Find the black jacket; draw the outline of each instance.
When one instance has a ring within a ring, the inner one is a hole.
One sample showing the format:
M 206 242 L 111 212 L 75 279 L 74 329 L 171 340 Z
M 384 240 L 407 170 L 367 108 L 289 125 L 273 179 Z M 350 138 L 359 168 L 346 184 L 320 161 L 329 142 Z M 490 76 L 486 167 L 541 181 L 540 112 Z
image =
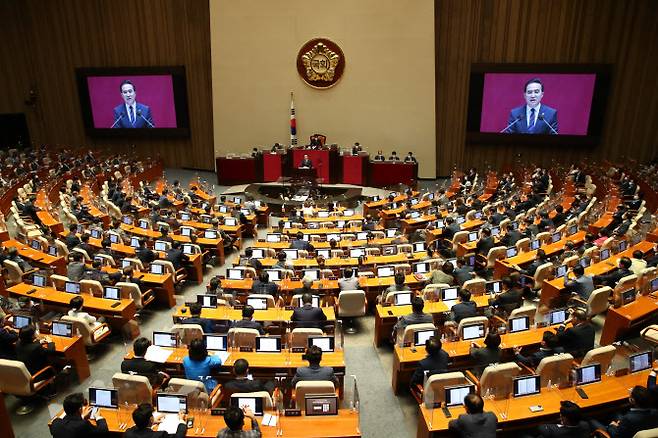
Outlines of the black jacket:
M 594 347 L 594 340 L 595 332 L 594 328 L 590 323 L 586 322 L 570 328 L 562 330 L 558 330 L 557 334 L 560 344 L 565 350 L 566 352 L 571 354 L 575 357 L 581 357 Z
M 31 375 L 36 373 L 48 365 L 48 359 L 49 353 L 55 352 L 55 347 L 54 343 L 49 343 L 45 349 L 38 341 L 36 341 L 26 344 L 19 341 L 16 347 L 16 355 L 18 360 L 24 363 Z
M 105 419 L 98 419 L 95 426 L 93 424 L 79 416 L 75 415 L 76 416 L 65 415 L 64 418 L 58 418 L 53 421 L 50 426 L 50 431 L 53 438 L 86 438 L 90 436 L 94 436 L 108 432 L 108 427 Z
M 537 438 L 580 438 L 589 436 L 590 432 L 590 427 L 588 423 L 582 420 L 577 426 L 566 426 L 555 424 L 543 424 L 538 427 L 539 437 Z
M 449 430 L 455 433 L 462 438 L 496 438 L 497 417 L 492 412 L 482 412 L 484 413 L 472 414 L 462 414 L 456 419 L 449 421 Z
M 161 365 L 155 362 L 149 361 L 143 358 L 134 358 L 130 359 L 124 359 L 121 365 L 121 372 L 125 374 L 129 374 L 133 373 L 142 376 L 147 377 L 152 384 L 159 383 L 159 371 L 161 371 L 162 367 Z
M 449 361 L 449 357 L 448 353 L 441 349 L 439 352 L 431 356 L 429 355 L 420 361 L 411 378 L 410 385 L 423 384 L 425 372 L 427 371 L 428 377 L 434 374 L 442 373 L 447 371 Z
M 454 305 L 451 310 L 450 315 L 450 320 L 459 323 L 463 318 L 477 316 L 477 307 L 476 303 L 472 301 L 467 302 L 461 302 Z
M 147 264 L 152 263 L 156 258 L 156 253 L 147 248 L 138 248 L 136 251 L 136 256 L 143 264 Z
M 141 429 L 137 429 L 135 426 L 125 432 L 124 438 L 167 438 L 171 437 L 176 438 L 183 438 L 186 436 L 187 428 L 185 423 L 180 423 L 177 428 L 175 435 L 168 434 L 164 431 L 154 431 L 149 428 Z
M 488 254 L 489 250 L 493 248 L 495 245 L 493 238 L 489 236 L 490 237 L 484 237 L 479 240 L 476 245 L 476 253 L 480 254 L 486 257 Z
M 177 249 L 171 248 L 167 253 L 166 260 L 172 262 L 174 269 L 178 270 L 182 267 L 183 263 L 189 260 L 187 256 L 183 253 L 182 249 Z
M 306 304 L 302 307 L 295 308 L 291 317 L 291 320 L 296 322 L 295 326 L 305 328 L 322 328 L 327 318 L 322 309 L 313 307 L 309 304 Z
M 617 426 L 608 426 L 607 430 L 611 437 L 612 438 L 631 438 L 639 431 L 658 427 L 658 412 L 654 409 L 647 409 L 631 408 L 626 414 L 622 415 Z

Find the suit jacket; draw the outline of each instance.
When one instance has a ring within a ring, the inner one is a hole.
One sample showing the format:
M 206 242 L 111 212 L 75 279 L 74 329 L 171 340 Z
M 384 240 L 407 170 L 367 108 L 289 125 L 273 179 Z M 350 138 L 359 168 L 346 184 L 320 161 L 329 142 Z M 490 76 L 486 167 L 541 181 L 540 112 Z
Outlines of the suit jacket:
M 452 308 L 450 313 L 449 320 L 459 323 L 463 318 L 477 316 L 477 308 L 476 303 L 472 301 L 467 302 L 462 302 L 455 304 Z
M 81 243 L 80 239 L 75 234 L 71 233 L 66 236 L 66 237 L 64 242 L 69 250 L 75 247 Z
M 147 264 L 153 262 L 156 258 L 156 256 L 154 252 L 147 248 L 138 248 L 136 251 L 136 256 L 143 264 Z
M 113 119 L 116 124 L 112 127 L 117 128 L 149 128 L 154 127 L 155 123 L 153 121 L 150 109 L 148 106 L 140 103 L 136 103 L 136 111 L 134 124 L 131 122 L 124 103 L 115 107 L 113 113 Z
M 549 125 L 557 132 L 559 132 L 557 114 L 557 110 L 542 104 L 540 105 L 539 111 L 539 115 L 536 115 L 536 121 L 533 128 L 529 128 L 527 122 L 526 109 L 526 105 L 519 106 L 511 110 L 508 120 L 508 124 L 511 124 L 515 119 L 520 118 L 516 123 L 505 131 L 507 133 L 534 134 L 555 134 L 549 127 Z M 544 120 L 541 120 L 542 114 Z
M 525 356 L 521 354 L 516 354 L 515 359 L 523 364 L 535 367 L 540 363 L 543 358 L 552 356 L 556 354 L 563 353 L 564 349 L 561 347 L 557 347 L 554 349 L 549 349 L 541 348 L 536 352 L 533 353 L 529 356 Z
M 125 432 L 124 438 L 182 438 L 186 437 L 187 427 L 185 423 L 179 423 L 175 434 L 171 435 L 164 431 L 154 431 L 149 428 L 139 429 L 135 426 Z
M 311 328 L 322 328 L 324 322 L 328 319 L 321 308 L 315 308 L 310 304 L 306 304 L 302 307 L 295 308 L 291 317 L 291 321 L 296 321 L 296 327 Z
M 585 323 L 563 330 L 558 330 L 557 334 L 560 344 L 565 350 L 566 352 L 571 354 L 575 357 L 581 357 L 594 347 L 594 341 L 595 331 L 593 326 L 589 323 Z
M 472 414 L 462 414 L 456 419 L 449 421 L 449 430 L 456 433 L 461 438 L 496 438 L 497 417 L 492 412 L 482 412 L 484 413 Z
M 129 374 L 133 373 L 142 376 L 147 377 L 152 384 L 159 382 L 158 374 L 161 370 L 162 366 L 155 362 L 149 361 L 140 356 L 132 359 L 124 359 L 121 365 L 121 372 L 125 374 Z
M 313 165 L 311 160 L 309 159 L 302 159 L 299 165 L 300 169 L 302 167 L 313 168 Z
M 511 289 L 504 292 L 490 302 L 490 305 L 496 306 L 507 313 L 509 313 L 513 310 L 521 306 L 523 301 L 523 291 L 520 289 Z
M 481 254 L 486 257 L 490 249 L 494 247 L 495 245 L 494 241 L 492 237 L 484 237 L 479 240 L 476 245 L 476 253 Z
M 308 367 L 301 367 L 297 368 L 296 373 L 291 383 L 293 387 L 300 381 L 332 381 L 336 387 L 338 384 L 338 380 L 335 375 L 332 367 L 314 366 L 310 366 Z
M 567 290 L 575 293 L 579 295 L 582 300 L 586 301 L 594 290 L 595 288 L 592 277 L 585 275 L 583 275 L 572 280 L 567 278 L 566 274 L 564 277 L 564 285 Z
M 167 251 L 166 260 L 170 261 L 173 265 L 176 270 L 180 269 L 182 267 L 183 263 L 190 259 L 183 253 L 182 249 L 175 249 L 173 248 Z
M 470 352 L 470 356 L 472 357 L 475 364 L 474 370 L 479 374 L 491 363 L 498 363 L 500 360 L 501 353 L 500 349 L 493 349 L 486 347 L 481 348 L 471 348 Z
M 454 269 L 452 274 L 454 279 L 459 285 L 463 285 L 464 282 L 473 278 L 472 275 L 473 267 L 466 265 L 462 267 Z
M 214 332 L 214 328 L 212 320 L 204 318 L 198 317 L 190 317 L 182 320 L 181 323 L 184 324 L 197 324 L 201 326 L 203 330 L 204 334 L 212 333 Z
M 38 341 L 36 341 L 26 344 L 19 341 L 16 347 L 16 355 L 18 360 L 24 363 L 31 375 L 36 373 L 48 365 L 48 354 L 55 351 L 55 343 L 49 343 L 45 349 Z
M 105 419 L 98 419 L 95 426 L 88 421 L 77 415 L 71 416 L 66 414 L 63 418 L 58 418 L 53 421 L 50 426 L 50 431 L 53 438 L 85 438 L 108 432 L 108 427 Z
M 254 329 L 258 330 L 261 335 L 265 333 L 263 328 L 261 324 L 259 322 L 251 320 L 241 319 L 242 320 L 234 321 L 231 327 L 236 328 L 245 328 Z
M 241 379 L 234 379 L 229 381 L 224 384 L 222 389 L 228 392 L 228 394 L 235 393 L 251 392 L 266 391 L 270 393 L 274 390 L 274 386 L 273 382 L 266 382 L 257 379 L 251 380 L 243 378 Z
M 424 377 L 426 370 L 428 377 L 435 374 L 446 372 L 449 364 L 449 354 L 441 349 L 437 354 L 431 356 L 427 356 L 419 362 L 418 366 L 412 375 L 410 383 L 412 386 L 418 384 L 423 385 Z
M 611 437 L 612 438 L 631 438 L 639 431 L 658 427 L 658 420 L 657 411 L 654 409 L 647 409 L 631 408 L 626 414 L 622 415 L 617 426 L 608 426 L 607 430 Z
M 589 436 L 590 432 L 590 427 L 588 423 L 582 420 L 577 426 L 566 426 L 559 424 L 543 424 L 538 427 L 539 437 L 537 438 L 579 438 Z

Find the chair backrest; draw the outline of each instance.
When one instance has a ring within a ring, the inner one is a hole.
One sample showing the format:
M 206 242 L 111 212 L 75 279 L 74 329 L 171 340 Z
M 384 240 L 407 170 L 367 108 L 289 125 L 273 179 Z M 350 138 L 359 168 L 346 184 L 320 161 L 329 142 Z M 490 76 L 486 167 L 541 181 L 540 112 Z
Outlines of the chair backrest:
M 410 264 L 406 263 L 401 263 L 403 264 L 396 264 L 394 265 L 395 273 L 402 273 L 406 275 L 408 275 L 412 273 L 412 269 Z
M 271 409 L 273 405 L 272 399 L 270 395 L 267 391 L 257 391 L 259 392 L 241 393 L 235 393 L 231 394 L 231 398 L 255 397 L 257 398 L 259 397 L 263 399 L 263 409 L 266 410 Z
M 485 293 L 486 289 L 486 280 L 481 278 L 472 279 L 468 280 L 463 283 L 462 288 L 468 290 L 473 295 L 480 295 Z
M 141 291 L 138 285 L 134 283 L 128 282 L 117 282 L 115 286 L 121 288 L 121 298 L 127 298 L 132 299 L 137 309 L 143 309 L 142 295 Z
M 506 247 L 502 246 L 498 246 L 490 249 L 487 255 L 487 268 L 490 269 L 494 267 L 496 260 L 502 259 L 506 257 Z
M 64 321 L 69 321 L 73 323 L 73 329 L 77 331 L 82 337 L 84 341 L 86 346 L 91 346 L 95 345 L 93 337 L 93 328 L 85 319 L 68 315 L 64 315 L 61 319 Z
M 635 286 L 638 280 L 637 275 L 631 274 L 620 279 L 614 289 L 615 295 L 620 292 L 627 290 Z
M 648 429 L 640 431 L 639 431 L 633 435 L 633 438 L 653 438 L 658 437 L 658 428 L 651 428 L 653 429 Z
M 22 282 L 22 278 L 23 272 L 17 263 L 13 261 L 9 260 L 4 260 L 3 264 L 7 271 L 7 285 L 14 285 Z
M 203 339 L 204 332 L 202 326 L 198 324 L 174 324 L 171 329 L 171 333 L 176 333 L 178 337 L 182 343 L 189 346 L 193 339 Z
M 427 408 L 432 408 L 440 404 L 445 403 L 445 388 L 450 386 L 471 383 L 461 370 L 459 371 L 446 373 L 434 374 L 428 377 L 424 385 L 423 396 L 423 402 Z
M 395 301 L 395 296 L 398 295 L 403 295 L 411 293 L 413 298 L 413 292 L 409 291 L 391 291 L 386 294 L 384 301 L 386 303 L 394 303 Z
M 105 266 L 115 267 L 116 265 L 114 258 L 112 256 L 105 254 L 99 254 L 95 255 L 95 258 L 99 258 L 102 259 L 102 265 Z
M 595 289 L 590 295 L 587 302 L 587 316 L 590 317 L 603 313 L 608 309 L 609 305 L 609 298 L 612 293 L 612 289 L 607 286 Z
M 521 370 L 520 366 L 513 362 L 506 362 L 508 363 L 496 364 L 492 364 L 486 367 L 483 372 L 480 379 L 480 393 L 492 395 L 496 398 L 506 398 L 513 390 L 513 378 L 517 376 Z
M 214 396 L 214 400 L 209 400 L 209 396 L 202 381 L 179 378 L 171 378 L 167 385 L 167 390 L 179 394 L 187 395 L 188 409 L 212 407 L 216 405 L 216 400 L 222 395 L 218 390 Z
M 324 268 L 320 270 L 321 279 L 322 278 L 327 278 L 335 276 L 333 270 L 326 268 Z
M 244 277 L 247 278 L 257 278 L 257 274 L 255 268 L 248 266 L 246 267 L 244 267 Z
M 460 322 L 458 326 L 458 335 L 461 340 L 463 337 L 463 332 L 464 328 L 473 325 L 484 324 L 484 335 L 486 336 L 489 324 L 489 319 L 484 316 L 477 316 L 471 317 L 463 318 Z
M 56 274 L 52 274 L 50 277 L 51 284 L 52 284 L 54 288 L 60 291 L 63 291 L 65 287 L 65 283 L 71 280 L 68 277 Z
M 82 254 L 84 259 L 86 262 L 90 262 L 91 260 L 90 256 L 89 255 L 85 249 L 79 248 L 75 247 L 77 248 L 72 248 L 71 252 L 76 252 Z
M 365 315 L 367 302 L 365 292 L 362 290 L 352 290 L 348 291 L 341 291 L 339 294 L 337 306 L 337 312 L 340 317 L 352 317 Z
M 609 345 L 605 346 L 599 347 L 588 351 L 582 360 L 581 367 L 593 363 L 600 363 L 602 372 L 606 372 L 610 366 L 611 363 L 616 353 L 616 347 L 613 345 Z
M 450 287 L 450 285 L 445 283 L 436 283 L 434 284 L 430 284 L 426 285 L 422 292 L 422 297 L 424 301 L 437 301 L 439 297 L 439 289 Z
M 126 403 L 135 405 L 143 403 L 147 403 L 152 404 L 152 388 L 148 378 L 144 376 L 119 373 L 115 373 L 112 378 L 113 387 L 118 390 L 119 403 L 122 404 Z
M 550 279 L 553 275 L 553 264 L 549 262 L 539 265 L 535 272 L 534 279 L 534 289 L 540 289 L 543 285 L 544 281 Z
M 101 283 L 96 280 L 92 280 L 84 279 L 80 281 L 80 287 L 81 293 L 86 293 L 98 297 L 103 297 L 103 287 Z
M 413 246 L 410 244 L 399 244 L 398 243 L 397 248 L 398 253 L 403 253 L 412 254 L 413 252 Z
M 541 383 L 541 387 L 546 387 L 548 383 L 560 385 L 567 382 L 569 378 L 571 368 L 573 364 L 573 355 L 566 353 L 545 357 L 541 360 L 536 369 L 536 374 L 540 375 Z
M 58 239 L 54 239 L 55 246 L 57 247 L 58 256 L 63 257 L 68 257 L 69 253 L 68 247 L 67 247 L 65 243 Z
M 255 349 L 256 345 L 256 337 L 260 335 L 259 331 L 255 329 L 245 328 L 231 328 L 228 333 L 229 344 L 236 347 L 250 347 Z
M 142 271 L 144 270 L 144 266 L 140 259 L 136 258 L 129 258 L 127 257 L 123 259 L 127 261 L 129 261 L 132 268 Z
M 0 392 L 20 396 L 31 396 L 34 392 L 31 380 L 31 376 L 24 363 L 19 361 L 0 359 L 0 375 L 3 377 L 0 380 Z
M 549 232 L 540 232 L 535 236 L 536 240 L 539 240 L 543 244 L 547 243 L 550 239 L 551 237 L 551 233 Z
M 464 243 L 467 241 L 469 232 L 467 231 L 459 231 L 454 234 L 452 242 L 453 242 L 453 248 L 454 250 L 459 243 Z
M 427 330 L 432 330 L 437 329 L 435 325 L 431 323 L 422 323 L 418 324 L 412 324 L 405 327 L 402 336 L 402 343 L 413 343 L 414 338 L 414 334 L 416 331 Z
M 518 252 L 519 253 L 523 253 L 528 252 L 530 248 L 530 244 L 531 240 L 528 238 L 520 238 L 516 243 L 516 248 Z
M 305 397 L 309 394 L 326 394 L 331 395 L 335 394 L 335 390 L 334 383 L 330 381 L 298 381 L 295 387 L 295 397 L 296 407 L 299 409 L 303 409 L 305 405 Z
M 573 267 L 579 263 L 580 257 L 577 255 L 572 255 L 574 256 L 566 257 L 562 262 L 563 264 L 569 267 Z
M 323 332 L 322 329 L 316 328 L 299 328 L 294 328 L 291 333 L 291 345 L 293 348 L 300 347 L 306 347 L 308 344 L 308 336 L 322 336 Z
M 513 310 L 512 311 L 509 316 L 508 319 L 516 318 L 525 316 L 529 316 L 529 323 L 530 325 L 534 324 L 536 314 L 537 310 L 535 306 L 531 305 L 522 306 Z
M 273 296 L 269 294 L 251 294 L 247 297 L 249 298 L 264 299 L 268 300 L 266 301 L 267 305 L 267 308 L 274 308 L 275 306 L 275 300 Z
M 381 248 L 375 247 L 370 247 L 366 248 L 366 255 L 371 256 L 380 256 L 381 254 Z

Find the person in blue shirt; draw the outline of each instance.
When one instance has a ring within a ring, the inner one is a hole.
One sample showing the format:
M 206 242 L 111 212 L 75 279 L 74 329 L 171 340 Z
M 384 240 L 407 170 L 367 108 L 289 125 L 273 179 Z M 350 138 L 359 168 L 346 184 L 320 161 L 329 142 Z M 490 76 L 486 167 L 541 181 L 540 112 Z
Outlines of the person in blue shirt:
M 222 365 L 220 357 L 208 355 L 205 343 L 203 339 L 195 339 L 190 343 L 187 356 L 182 360 L 186 378 L 192 380 L 202 381 L 209 395 L 217 385 L 217 381 L 213 378 L 209 378 L 213 370 L 217 369 Z

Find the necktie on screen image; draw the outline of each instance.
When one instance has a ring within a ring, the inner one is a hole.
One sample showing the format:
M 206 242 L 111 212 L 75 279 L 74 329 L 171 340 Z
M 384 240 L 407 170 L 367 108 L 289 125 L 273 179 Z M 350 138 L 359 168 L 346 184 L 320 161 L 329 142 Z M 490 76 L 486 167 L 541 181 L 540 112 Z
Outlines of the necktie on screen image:
M 135 123 L 135 119 L 132 105 L 130 108 L 129 106 L 130 112 L 130 121 L 133 125 Z
M 531 107 L 530 118 L 528 125 L 528 129 L 530 130 L 534 128 L 535 122 L 535 109 Z

